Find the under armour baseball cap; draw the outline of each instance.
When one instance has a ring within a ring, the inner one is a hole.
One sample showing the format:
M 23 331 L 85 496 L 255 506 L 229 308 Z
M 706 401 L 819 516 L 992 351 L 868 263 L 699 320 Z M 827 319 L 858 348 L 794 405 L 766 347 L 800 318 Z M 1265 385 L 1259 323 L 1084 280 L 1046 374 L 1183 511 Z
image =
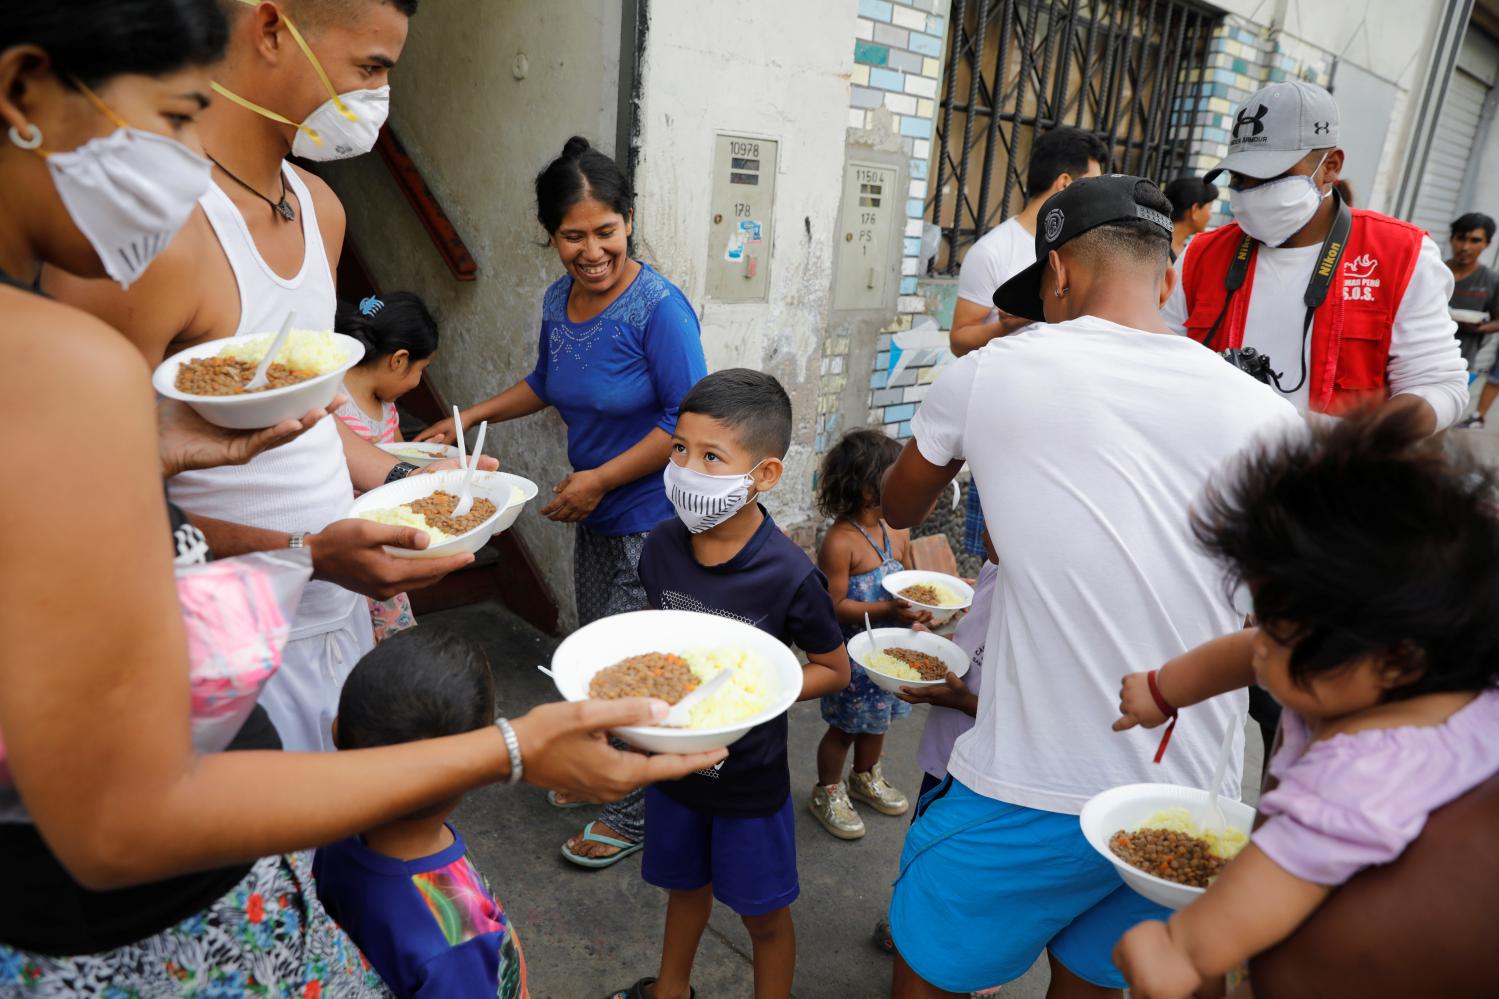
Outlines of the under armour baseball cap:
M 1332 95 L 1322 87 L 1301 80 L 1275 83 L 1260 89 L 1233 111 L 1228 155 L 1204 178 L 1210 183 L 1220 173 L 1227 171 L 1258 179 L 1269 179 L 1283 174 L 1313 150 L 1336 147 L 1339 136 L 1339 112 Z
M 1143 220 L 1159 227 L 1164 240 L 1169 242 L 1172 232 L 1171 217 L 1156 206 L 1169 203 L 1152 182 L 1135 176 L 1114 174 L 1105 176 L 1080 178 L 1048 199 L 1038 214 L 1035 242 L 1036 262 L 1010 278 L 993 295 L 994 306 L 1003 312 L 1041 322 L 1045 321 L 1039 282 L 1048 263 L 1048 255 L 1074 238 L 1102 225 L 1124 221 Z M 1153 191 L 1155 204 L 1142 203 L 1141 194 L 1149 196 Z

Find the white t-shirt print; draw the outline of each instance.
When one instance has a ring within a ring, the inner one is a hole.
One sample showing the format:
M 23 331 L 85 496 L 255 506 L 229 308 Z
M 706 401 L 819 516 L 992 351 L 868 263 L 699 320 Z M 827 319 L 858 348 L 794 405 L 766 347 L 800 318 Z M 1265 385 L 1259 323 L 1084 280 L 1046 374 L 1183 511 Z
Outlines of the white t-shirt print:
M 1085 317 L 1062 325 L 1040 324 L 993 342 L 944 369 L 911 424 L 921 455 L 936 465 L 966 458 L 977 482 L 1000 566 L 985 654 L 977 724 L 955 744 L 948 772 L 978 793 L 1024 807 L 1075 814 L 1092 795 L 1119 784 L 1154 781 L 1206 786 L 1225 726 L 1241 728 L 1248 701 L 1242 690 L 1184 710 L 1162 765 L 1151 763 L 1161 730 L 1114 733 L 1120 681 L 1129 672 L 1157 667 L 1188 649 L 1240 626 L 1218 567 L 1197 547 L 1187 515 L 1209 479 L 1254 439 L 1300 431 L 1304 423 L 1289 402 L 1193 341 Z M 1238 736 L 1223 791 L 1238 796 L 1243 736 Z

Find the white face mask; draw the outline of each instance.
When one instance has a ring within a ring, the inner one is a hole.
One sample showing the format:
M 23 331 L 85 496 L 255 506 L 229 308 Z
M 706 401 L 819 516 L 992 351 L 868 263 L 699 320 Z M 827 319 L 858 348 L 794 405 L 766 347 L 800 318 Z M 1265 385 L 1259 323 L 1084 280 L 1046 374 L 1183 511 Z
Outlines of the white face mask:
M 127 289 L 177 234 L 211 183 L 211 163 L 174 140 L 128 126 L 87 87 L 74 81 L 94 105 L 119 127 L 109 135 L 95 138 L 68 152 L 51 153 L 30 145 L 43 155 L 60 197 L 75 225 L 89 242 L 109 276 Z
M 297 130 L 291 151 L 293 155 L 316 161 L 328 161 L 356 157 L 372 150 L 389 113 L 390 89 L 388 85 L 338 94 L 321 64 L 293 22 L 282 12 L 281 17 L 293 39 L 310 63 L 330 97 L 300 123 L 239 96 L 216 82 L 211 85 L 216 92 L 234 102 L 271 120 L 294 126 Z M 250 6 L 255 6 L 258 0 L 240 0 Z
M 293 155 L 316 161 L 325 161 L 351 158 L 371 151 L 389 112 L 390 89 L 387 84 L 371 90 L 358 90 L 331 98 L 318 107 L 299 127 L 292 148 Z
M 668 461 L 663 474 L 667 495 L 678 516 L 692 534 L 702 533 L 722 523 L 740 511 L 748 503 L 754 480 L 750 473 L 727 475 L 708 475 Z
M 1245 233 L 1267 246 L 1279 247 L 1311 221 L 1321 201 L 1332 192 L 1321 192 L 1314 179 L 1315 169 L 1312 175 L 1296 175 L 1279 178 L 1245 190 L 1230 189 L 1230 204 L 1234 218 Z

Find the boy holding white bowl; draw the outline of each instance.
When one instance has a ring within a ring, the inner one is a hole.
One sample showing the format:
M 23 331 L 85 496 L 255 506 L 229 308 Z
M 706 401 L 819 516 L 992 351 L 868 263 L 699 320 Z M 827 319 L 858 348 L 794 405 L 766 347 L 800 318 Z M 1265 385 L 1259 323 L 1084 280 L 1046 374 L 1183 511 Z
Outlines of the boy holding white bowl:
M 667 493 L 678 516 L 655 527 L 645 542 L 638 570 L 651 608 L 709 612 L 749 623 L 808 653 L 799 700 L 821 697 L 847 686 L 850 670 L 841 632 L 823 575 L 753 499 L 779 483 L 792 429 L 791 401 L 774 377 L 746 369 L 731 369 L 708 375 L 683 398 L 664 476 Z M 713 769 L 646 789 L 647 827 L 642 873 L 647 882 L 670 891 L 660 971 L 612 994 L 615 999 L 691 999 L 690 970 L 715 897 L 739 913 L 752 939 L 756 995 L 789 995 L 795 967 L 795 937 L 789 907 L 799 893 L 787 749 L 788 723 L 785 715 L 753 729 L 729 748 L 729 757 Z

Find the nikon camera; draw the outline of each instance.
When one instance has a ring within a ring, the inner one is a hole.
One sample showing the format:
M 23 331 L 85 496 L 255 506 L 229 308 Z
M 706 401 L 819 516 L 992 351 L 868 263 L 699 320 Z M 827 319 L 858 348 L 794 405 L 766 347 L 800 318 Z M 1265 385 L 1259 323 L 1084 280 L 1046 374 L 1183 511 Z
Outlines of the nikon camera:
M 1267 385 L 1273 384 L 1273 374 L 1269 357 L 1253 348 L 1244 348 L 1240 349 L 1228 349 L 1221 352 L 1221 356 L 1231 364 Z

